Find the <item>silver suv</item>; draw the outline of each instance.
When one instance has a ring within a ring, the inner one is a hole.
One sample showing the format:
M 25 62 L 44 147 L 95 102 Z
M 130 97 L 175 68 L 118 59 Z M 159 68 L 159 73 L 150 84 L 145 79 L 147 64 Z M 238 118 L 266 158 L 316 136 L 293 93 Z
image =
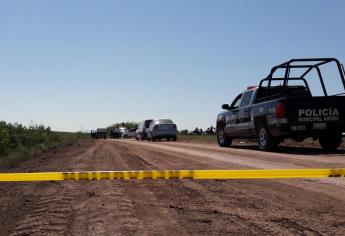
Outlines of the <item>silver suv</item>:
M 121 135 L 121 138 L 126 138 L 126 137 L 128 130 L 126 127 L 121 127 L 120 126 L 119 131 Z
M 156 120 L 153 120 L 150 124 L 149 128 L 147 130 L 147 140 L 150 140 L 155 141 L 156 139 L 160 140 L 164 138 L 166 138 L 169 142 L 171 138 L 174 141 L 178 140 L 177 139 L 177 126 L 169 119 L 160 119 Z
M 136 129 L 136 134 L 135 136 L 136 140 L 140 140 L 139 139 L 143 140 L 147 138 L 147 134 L 146 130 L 148 129 L 150 124 L 153 120 L 154 119 L 147 119 L 149 120 L 145 120 L 140 122 L 137 131 Z

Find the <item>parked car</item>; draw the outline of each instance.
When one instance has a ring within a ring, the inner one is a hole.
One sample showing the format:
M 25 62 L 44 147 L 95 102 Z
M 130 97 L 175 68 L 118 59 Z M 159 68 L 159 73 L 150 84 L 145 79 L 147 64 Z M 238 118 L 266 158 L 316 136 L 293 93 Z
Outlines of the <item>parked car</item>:
M 177 126 L 169 119 L 160 119 L 156 120 L 153 120 L 150 124 L 149 128 L 147 130 L 147 140 L 151 140 L 154 141 L 158 139 L 159 140 L 166 138 L 169 142 L 171 138 L 174 141 L 178 140 L 177 139 Z
M 140 122 L 137 130 L 136 131 L 136 140 L 143 140 L 147 138 L 147 134 L 146 130 L 148 129 L 150 124 L 153 120 L 154 119 L 148 119 Z
M 137 128 L 133 128 L 127 131 L 129 132 L 126 133 L 126 137 L 129 138 L 134 138 L 136 136 L 136 132 Z
M 126 138 L 127 137 L 128 129 L 125 127 L 121 127 L 120 126 L 119 131 L 121 135 L 121 138 Z
M 112 128 L 110 132 L 110 137 L 113 139 L 117 139 L 121 137 L 121 133 L 119 129 L 115 128 Z
M 91 130 L 90 134 L 92 139 L 96 139 L 96 131 L 95 130 Z
M 106 129 L 104 128 L 98 128 L 96 131 L 96 139 L 101 138 L 106 139 L 107 137 L 106 133 Z
M 230 146 L 233 139 L 240 138 L 257 138 L 260 150 L 271 150 L 286 138 L 290 138 L 298 142 L 302 142 L 306 138 L 310 137 L 316 140 L 318 139 L 320 144 L 325 151 L 333 151 L 339 147 L 342 141 L 342 134 L 345 130 L 345 73 L 344 68 L 336 58 L 313 58 L 311 59 L 294 59 L 272 68 L 271 72 L 266 79 L 261 80 L 259 86 L 250 87 L 235 98 L 231 105 L 225 104 L 221 107 L 226 110 L 217 116 L 217 139 L 220 146 Z M 340 91 L 333 94 L 329 91 L 322 75 L 320 66 L 333 62 L 337 67 L 336 71 L 332 74 L 334 76 L 338 74 L 341 84 Z M 315 71 L 316 78 L 311 77 L 307 77 L 308 79 L 315 79 L 320 85 L 322 96 L 313 96 L 315 90 L 309 89 L 314 87 L 310 86 L 305 78 L 309 73 Z M 300 76 L 293 77 L 288 76 L 294 73 L 294 69 L 303 70 Z M 283 70 L 284 77 L 275 77 L 276 70 Z

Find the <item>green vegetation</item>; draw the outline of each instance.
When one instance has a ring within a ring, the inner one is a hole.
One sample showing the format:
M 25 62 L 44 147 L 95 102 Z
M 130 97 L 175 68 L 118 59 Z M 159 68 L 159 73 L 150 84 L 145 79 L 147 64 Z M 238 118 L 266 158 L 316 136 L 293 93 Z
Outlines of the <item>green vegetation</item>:
M 20 124 L 12 124 L 1 121 L 0 124 L 0 167 L 7 167 L 11 166 L 20 161 L 30 158 L 39 153 L 58 146 L 69 145 L 74 143 L 81 138 L 89 137 L 84 134 L 78 133 L 57 132 L 51 131 L 50 127 L 45 127 L 42 125 L 38 125 L 27 127 Z
M 181 134 L 178 136 L 178 140 L 188 142 L 196 142 L 213 143 L 217 143 L 216 135 L 188 135 L 179 133 Z
M 113 128 L 117 128 L 124 127 L 128 129 L 128 130 L 134 128 L 136 128 L 139 124 L 135 122 L 124 122 L 120 123 L 116 123 L 106 128 L 109 130 Z

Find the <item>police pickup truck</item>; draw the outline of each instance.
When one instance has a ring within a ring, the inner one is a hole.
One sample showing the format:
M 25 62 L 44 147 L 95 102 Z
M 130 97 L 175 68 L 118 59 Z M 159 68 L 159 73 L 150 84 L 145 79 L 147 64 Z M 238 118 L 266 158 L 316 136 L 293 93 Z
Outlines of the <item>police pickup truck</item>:
M 314 58 L 310 59 L 293 59 L 280 65 L 273 67 L 270 74 L 260 82 L 259 86 L 253 86 L 249 87 L 235 98 L 231 105 L 225 104 L 221 107 L 225 110 L 217 116 L 217 125 L 216 129 L 218 142 L 221 147 L 227 147 L 231 145 L 233 139 L 238 139 L 257 138 L 259 149 L 267 151 L 274 149 L 279 143 L 285 139 L 290 138 L 298 142 L 302 142 L 306 138 L 310 137 L 318 141 L 325 151 L 334 151 L 341 145 L 342 139 L 342 135 L 345 131 L 345 73 L 343 65 L 335 58 Z M 334 65 L 335 70 L 332 75 L 332 80 L 335 75 L 339 78 L 338 87 L 333 79 L 328 85 L 323 77 L 322 68 L 326 65 Z M 311 90 L 317 86 L 308 86 L 312 82 L 317 82 L 319 89 Z M 331 88 L 338 92 L 332 93 L 326 89 Z M 281 76 L 276 77 L 279 70 Z

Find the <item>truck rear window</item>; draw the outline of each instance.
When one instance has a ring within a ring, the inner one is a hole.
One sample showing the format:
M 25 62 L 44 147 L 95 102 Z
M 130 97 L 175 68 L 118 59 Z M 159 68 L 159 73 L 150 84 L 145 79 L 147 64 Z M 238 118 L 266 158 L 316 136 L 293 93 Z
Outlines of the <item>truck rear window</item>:
M 272 86 L 270 87 L 263 87 L 259 88 L 257 94 L 256 98 L 255 103 L 260 102 L 262 102 L 271 99 L 278 98 L 281 96 L 282 92 L 283 86 Z M 285 87 L 285 89 L 284 94 L 288 97 L 310 97 L 312 96 L 309 90 L 304 86 L 287 86 L 289 87 Z

